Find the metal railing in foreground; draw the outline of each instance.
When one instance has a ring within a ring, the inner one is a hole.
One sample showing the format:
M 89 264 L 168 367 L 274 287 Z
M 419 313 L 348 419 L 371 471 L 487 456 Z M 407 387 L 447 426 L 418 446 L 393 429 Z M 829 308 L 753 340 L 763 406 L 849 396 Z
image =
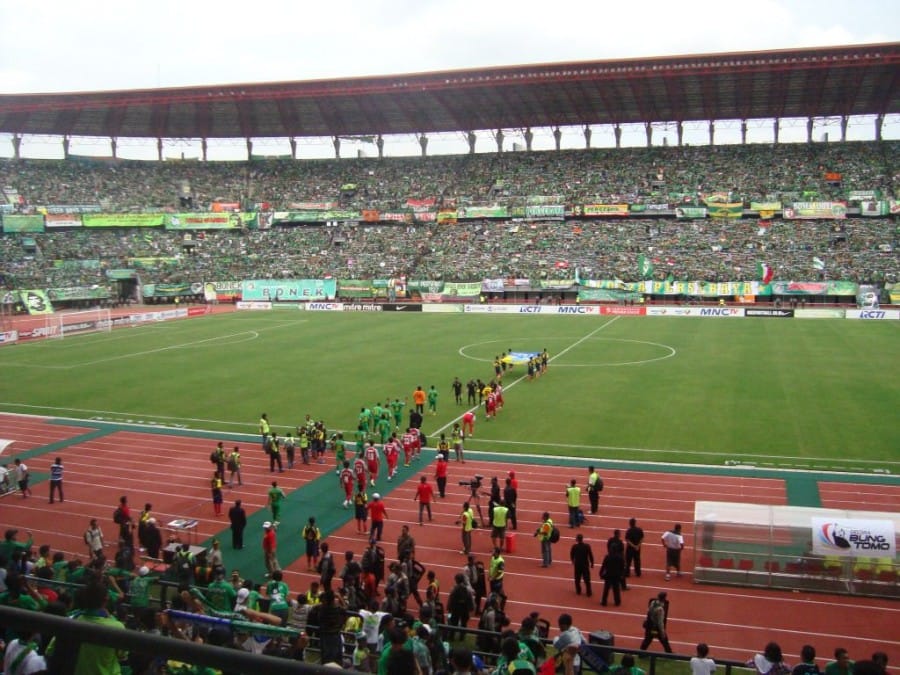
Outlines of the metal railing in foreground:
M 335 669 L 290 659 L 261 655 L 256 655 L 238 650 L 197 643 L 134 631 L 108 627 L 43 613 L 0 605 L 0 624 L 19 629 L 31 629 L 54 635 L 65 633 L 68 638 L 81 642 L 104 645 L 118 649 L 164 655 L 168 658 L 188 663 L 216 668 L 231 672 L 262 673 L 269 675 L 305 674 L 318 675 L 333 674 Z

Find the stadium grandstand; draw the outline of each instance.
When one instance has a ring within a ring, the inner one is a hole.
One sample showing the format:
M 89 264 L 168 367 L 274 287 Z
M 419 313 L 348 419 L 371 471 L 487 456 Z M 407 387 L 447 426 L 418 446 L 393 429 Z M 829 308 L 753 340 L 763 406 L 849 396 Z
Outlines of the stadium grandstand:
M 0 186 L 3 190 L 2 285 L 9 293 L 39 288 L 61 303 L 141 301 L 137 288 L 160 288 L 158 300 L 195 295 L 200 283 L 234 290 L 246 278 L 324 278 L 372 281 L 398 277 L 431 283 L 494 280 L 492 299 L 520 297 L 514 292 L 554 290 L 584 300 L 621 300 L 621 294 L 688 296 L 692 293 L 671 283 L 777 281 L 833 283 L 813 294 L 822 299 L 853 301 L 858 284 L 891 285 L 897 281 L 897 141 L 882 140 L 882 125 L 900 110 L 895 75 L 900 54 L 897 44 L 547 65 L 344 80 L 149 91 L 0 96 L 0 132 L 13 135 L 14 157 L 0 162 Z M 116 139 L 157 137 L 161 158 L 164 138 L 200 138 L 204 157 L 208 138 L 243 137 L 248 144 L 247 162 L 116 160 Z M 253 138 L 286 137 L 295 157 L 298 137 L 314 135 L 334 139 L 335 160 L 264 159 L 253 156 Z M 63 160 L 22 159 L 18 151 L 23 137 L 33 133 L 59 137 Z M 470 154 L 427 156 L 427 133 L 468 133 Z M 105 159 L 68 155 L 69 140 L 78 135 L 109 137 L 113 156 Z M 421 143 L 422 157 L 383 157 L 384 137 L 413 133 Z M 379 158 L 340 158 L 340 138 L 376 140 Z M 806 143 L 778 143 L 781 120 L 806 120 Z M 585 149 L 560 150 L 560 126 L 584 128 Z M 709 144 L 682 145 L 684 126 L 707 119 Z M 873 141 L 844 141 L 849 122 L 869 115 Z M 646 147 L 620 147 L 623 124 L 644 127 Z M 830 118 L 840 119 L 841 139 L 814 139 L 815 124 Z M 741 143 L 715 145 L 715 131 L 740 119 Z M 553 130 L 557 151 L 532 151 L 533 129 Z M 675 144 L 653 145 L 653 131 L 660 122 L 678 129 Z M 771 288 L 707 292 L 710 299 L 771 295 Z M 617 147 L 591 148 L 591 128 L 612 130 Z M 474 129 L 487 130 L 496 145 L 490 152 L 476 152 Z M 745 142 L 764 119 L 772 124 L 768 142 Z M 504 135 L 526 141 L 512 152 L 504 146 Z M 670 282 L 666 290 L 633 283 Z
M 0 160 L 0 289 L 4 314 L 41 313 L 99 305 L 248 301 L 247 282 L 334 281 L 333 300 L 442 302 L 466 297 L 482 302 L 658 303 L 875 305 L 900 303 L 900 165 L 900 140 L 884 137 L 883 128 L 900 114 L 900 43 L 540 65 L 364 78 L 132 91 L 0 95 L 0 133 L 10 136 L 14 156 Z M 255 628 L 278 655 L 302 659 L 306 647 L 308 664 L 272 667 L 271 672 L 320 672 L 321 631 L 309 641 L 294 626 Z M 269 672 L 250 656 L 203 649 L 186 640 L 170 655 L 224 669 Z M 145 654 L 166 651 L 164 639 L 148 629 L 122 635 L 79 628 L 72 640 L 94 639 Z M 31 135 L 59 139 L 61 159 L 30 159 L 23 151 Z M 211 161 L 209 142 L 240 138 L 248 151 L 241 161 Z M 462 135 L 468 153 L 429 155 L 428 138 L 442 134 Z M 153 139 L 157 160 L 119 158 L 122 139 Z M 108 138 L 109 158 L 70 154 L 72 138 Z M 52 617 L 25 619 L 16 611 L 2 608 L 0 621 L 52 632 L 62 628 Z M 154 605 L 170 597 L 185 611 L 202 606 L 203 591 L 178 593 L 175 577 Z M 176 138 L 197 139 L 199 159 L 164 159 L 164 147 Z M 308 137 L 332 142 L 334 158 L 304 159 L 299 152 Z M 422 152 L 412 157 L 390 157 L 391 138 L 414 136 Z M 249 631 L 239 616 L 205 607 L 212 626 Z M 800 121 L 806 138 L 789 144 L 779 137 L 786 120 Z M 848 140 L 848 126 L 862 118 L 872 127 L 869 140 Z M 256 139 L 276 139 L 284 146 L 273 157 L 254 152 Z M 343 157 L 341 144 L 374 146 L 378 156 Z M 562 148 L 562 128 L 584 135 L 583 148 Z M 629 148 L 622 142 L 624 128 L 642 129 L 644 144 Z M 703 129 L 707 143 L 686 144 L 683 131 L 689 125 Z M 739 130 L 740 142 L 716 144 L 717 135 L 726 127 Z M 187 618 L 184 631 L 208 634 L 201 620 Z M 553 139 L 553 148 L 538 150 L 532 146 L 537 133 Z M 816 127 L 838 127 L 837 137 L 816 137 Z M 594 134 L 614 139 L 610 147 L 596 147 Z M 499 642 L 479 651 L 494 660 Z M 660 129 L 670 130 L 665 143 L 653 142 Z M 721 660 L 728 674 L 739 663 Z M 587 649 L 585 661 L 605 652 Z M 346 646 L 359 635 L 345 630 Z

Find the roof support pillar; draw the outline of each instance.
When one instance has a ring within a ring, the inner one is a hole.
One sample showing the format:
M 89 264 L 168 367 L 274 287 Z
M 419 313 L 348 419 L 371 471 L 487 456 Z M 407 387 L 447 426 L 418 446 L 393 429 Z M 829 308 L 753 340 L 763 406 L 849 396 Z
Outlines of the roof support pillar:
M 646 145 L 648 148 L 653 146 L 652 145 L 653 128 L 651 122 L 645 122 Z
M 384 141 L 383 137 L 380 133 L 376 138 L 376 143 L 378 154 L 379 159 L 383 158 L 384 145 Z
M 340 152 L 341 142 L 339 136 L 333 136 L 333 143 L 335 155 L 335 158 L 338 159 L 340 158 Z
M 291 150 L 291 156 L 293 160 L 297 160 L 297 142 L 295 137 L 290 137 L 289 142 Z
M 501 128 L 497 130 L 494 136 L 497 144 L 497 153 L 502 155 L 503 149 L 504 135 Z
M 163 140 L 161 137 L 157 137 L 157 149 L 158 161 L 163 161 Z
M 475 149 L 477 137 L 474 131 L 469 131 L 467 134 L 467 140 L 469 148 L 469 154 L 475 154 Z
M 780 121 L 781 120 L 777 117 L 773 119 L 773 141 L 776 145 L 779 141 Z
M 885 114 L 878 114 L 875 119 L 875 141 L 882 141 L 882 131 L 884 122 Z
M 64 159 L 69 159 L 70 136 L 63 136 L 62 143 L 63 151 L 63 155 Z
M 527 127 L 524 133 L 524 137 L 526 144 L 526 151 L 530 153 L 532 150 L 533 137 L 533 133 L 530 127 Z
M 14 159 L 20 159 L 21 140 L 22 140 L 20 135 L 16 133 L 17 134 L 13 134 L 12 141 L 13 148 L 14 154 Z
M 621 148 L 621 138 L 622 134 L 621 125 L 617 122 L 614 127 L 614 131 L 615 143 L 616 148 Z
M 849 116 L 845 115 L 841 117 L 841 142 L 846 142 L 847 138 L 847 131 L 849 120 Z
M 746 146 L 747 138 L 747 123 L 746 119 L 741 120 L 741 144 Z
M 252 139 L 248 138 L 246 139 L 247 153 L 248 154 L 247 158 L 249 161 L 252 157 L 253 151 L 253 144 Z
M 813 136 L 813 118 L 808 116 L 806 125 L 807 131 L 807 135 L 806 142 L 811 145 Z
M 208 145 L 206 137 L 201 138 L 201 154 L 203 162 L 207 161 Z
M 561 140 L 562 132 L 558 126 L 554 128 L 553 134 L 555 142 L 555 148 L 558 153 L 561 149 Z
M 677 139 L 677 143 L 679 147 L 683 146 L 684 130 L 684 125 L 683 121 L 678 121 L 676 124 Z
M 590 125 L 585 125 L 584 130 L 585 146 L 586 150 L 591 148 L 591 143 L 592 131 Z
M 115 137 L 111 137 L 111 153 L 113 158 L 117 158 L 117 138 Z
M 709 145 L 712 146 L 714 145 L 715 129 L 715 124 L 713 120 L 710 120 L 708 128 L 709 134 Z
M 420 147 L 421 151 L 421 155 L 423 158 L 427 156 L 428 137 L 423 133 L 418 135 L 418 140 Z

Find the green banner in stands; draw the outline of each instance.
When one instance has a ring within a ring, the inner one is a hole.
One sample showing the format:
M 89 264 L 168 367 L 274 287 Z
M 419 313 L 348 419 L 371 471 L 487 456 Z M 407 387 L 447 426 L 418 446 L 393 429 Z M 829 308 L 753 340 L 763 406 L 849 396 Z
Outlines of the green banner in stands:
M 24 215 L 4 214 L 2 217 L 3 232 L 9 233 L 20 232 L 44 232 L 44 217 L 41 215 Z
M 141 214 L 82 214 L 82 223 L 84 227 L 155 227 L 164 225 L 165 214 Z

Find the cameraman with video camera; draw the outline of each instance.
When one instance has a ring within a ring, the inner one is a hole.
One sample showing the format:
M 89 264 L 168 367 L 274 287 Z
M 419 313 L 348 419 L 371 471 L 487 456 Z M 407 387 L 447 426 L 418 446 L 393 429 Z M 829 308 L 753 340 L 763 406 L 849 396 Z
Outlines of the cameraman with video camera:
M 481 527 L 486 527 L 481 505 L 480 497 L 483 494 L 482 485 L 484 477 L 476 473 L 470 481 L 460 481 L 458 485 L 470 488 L 470 497 L 468 501 L 471 507 L 474 507 L 478 514 Z

